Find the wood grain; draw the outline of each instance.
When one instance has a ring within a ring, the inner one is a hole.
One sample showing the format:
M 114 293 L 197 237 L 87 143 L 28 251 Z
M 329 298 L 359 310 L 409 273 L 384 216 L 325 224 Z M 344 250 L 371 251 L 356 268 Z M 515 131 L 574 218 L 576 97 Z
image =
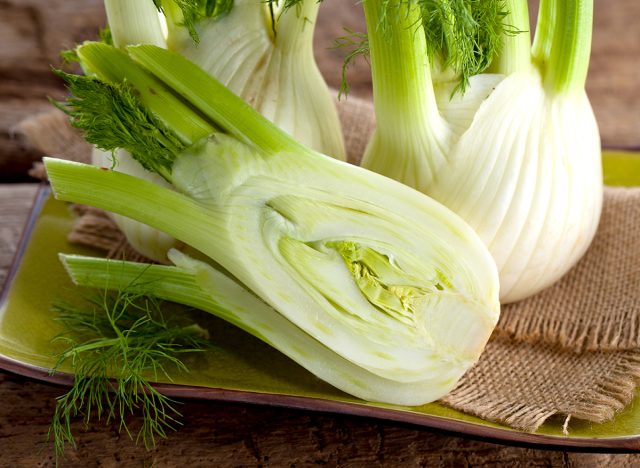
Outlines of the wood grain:
M 185 402 L 179 407 L 183 415 L 180 429 L 159 442 L 156 448 L 149 451 L 135 445 L 125 434 L 119 434 L 116 426 L 95 422 L 86 426 L 80 421 L 75 421 L 73 427 L 77 443 L 76 450 L 68 450 L 61 466 L 75 467 L 98 466 L 145 466 L 170 467 L 179 464 L 187 466 L 333 466 L 356 467 L 396 466 L 411 467 L 502 466 L 519 467 L 548 466 L 568 467 L 591 466 L 627 467 L 636 466 L 640 461 L 637 455 L 584 454 L 513 447 L 449 436 L 407 426 L 348 416 L 312 413 L 287 409 L 214 402 Z M 38 383 L 5 373 L 0 373 L 0 438 L 3 448 L 2 465 L 15 467 L 50 466 L 54 463 L 50 447 L 46 441 L 48 428 L 56 397 L 64 392 L 63 388 Z M 138 418 L 129 418 L 134 430 L 139 422 Z
M 254 466 L 487 466 L 631 467 L 640 465 L 640 456 L 559 452 L 513 447 L 465 439 L 409 426 L 361 418 L 237 404 L 188 401 L 181 405 L 183 427 L 150 451 L 138 447 L 114 426 L 97 422 L 85 427 L 80 420 L 73 423 L 78 443 L 77 450 L 71 450 L 61 466 Z M 60 97 L 63 93 L 61 83 L 50 74 L 50 66 L 59 64 L 58 51 L 79 41 L 93 37 L 104 22 L 101 0 L 0 0 L 0 180 L 6 183 L 26 179 L 25 170 L 40 155 L 13 134 L 12 128 L 21 119 L 48 107 L 47 96 Z M 587 86 L 601 128 L 603 144 L 610 145 L 640 146 L 640 3 L 635 0 L 596 0 L 595 30 L 590 74 Z M 61 387 L 43 384 L 8 373 L 0 373 L 0 465 L 14 467 L 53 466 L 51 448 L 44 442 L 56 397 L 65 391 Z M 363 30 L 363 21 L 353 0 L 326 0 L 319 21 L 316 49 L 321 69 L 331 85 L 338 86 L 342 52 L 330 48 L 334 38 L 342 34 L 343 25 L 353 30 Z M 3 280 L 36 187 L 30 184 L 0 185 L 0 284 Z M 349 70 L 352 93 L 363 97 L 370 96 L 370 81 L 367 64 L 361 61 Z M 132 418 L 134 428 L 140 419 Z
M 16 123 L 30 115 L 50 108 L 48 97 L 59 98 L 63 96 L 63 83 L 51 73 L 51 67 L 60 65 L 59 52 L 83 40 L 93 38 L 104 23 L 102 0 L 77 0 L 73 1 L 57 0 L 0 0 L 0 182 L 28 180 L 26 172 L 34 161 L 42 156 L 16 135 L 13 129 Z
M 0 225 L 0 284 L 4 284 L 7 272 L 12 262 L 18 242 L 23 231 L 23 227 L 28 216 L 30 208 L 34 200 L 38 186 L 34 184 L 13 184 L 11 185 L 0 185 L 0 219 L 2 222 Z

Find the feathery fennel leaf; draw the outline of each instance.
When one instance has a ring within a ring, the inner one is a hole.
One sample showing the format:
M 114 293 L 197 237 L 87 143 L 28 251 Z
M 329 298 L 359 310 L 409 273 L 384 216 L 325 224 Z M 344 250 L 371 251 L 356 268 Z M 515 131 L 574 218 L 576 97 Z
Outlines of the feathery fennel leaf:
M 510 28 L 503 22 L 508 13 L 505 0 L 418 0 L 421 9 L 423 25 L 427 40 L 428 52 L 431 58 L 439 58 L 444 67 L 453 69 L 461 78 L 457 89 L 464 91 L 470 77 L 480 73 L 488 67 L 493 59 L 500 51 L 503 35 L 510 32 Z
M 57 399 L 56 408 L 48 434 L 53 441 L 56 456 L 62 456 L 67 442 L 75 446 L 71 426 L 73 418 L 81 415 L 87 425 L 92 417 L 99 419 L 105 418 L 107 424 L 115 420 L 119 423 L 119 428 L 131 436 L 125 420 L 126 414 L 142 413 L 142 424 L 135 441 L 141 440 L 147 448 L 154 447 L 156 437 L 166 437 L 167 432 L 180 424 L 177 419 L 181 415 L 174 406 L 175 402 L 158 392 L 151 383 L 161 377 L 171 379 L 167 370 L 169 366 L 181 371 L 187 371 L 185 364 L 177 357 L 182 354 L 202 351 L 209 347 L 208 332 L 195 323 L 187 324 L 174 318 L 168 318 L 163 315 L 161 302 L 152 297 L 125 291 L 107 292 L 90 299 L 86 308 L 67 304 L 59 304 L 54 307 L 59 314 L 58 319 L 65 325 L 65 331 L 54 340 L 68 345 L 60 355 L 52 372 L 56 372 L 64 362 L 70 361 L 75 377 L 73 385 L 69 391 Z
M 106 151 L 113 151 L 118 148 L 127 149 L 146 169 L 168 178 L 174 160 L 177 154 L 184 150 L 186 146 L 173 131 L 168 128 L 142 104 L 131 87 L 125 83 L 117 84 L 105 82 L 92 77 L 70 74 L 56 69 L 56 74 L 65 80 L 71 95 L 65 102 L 55 103 L 57 107 L 69 115 L 71 124 L 84 132 L 84 136 L 87 141 Z
M 368 31 L 371 33 L 384 35 L 390 22 L 399 21 L 403 19 L 400 15 L 408 14 L 408 9 L 403 7 L 407 4 L 415 4 L 420 10 L 421 20 L 415 23 L 416 33 L 425 34 L 429 59 L 454 72 L 460 82 L 455 90 L 464 92 L 470 77 L 483 72 L 500 52 L 503 34 L 515 34 L 514 28 L 504 23 L 508 13 L 505 0 L 381 0 L 380 20 L 376 31 Z
M 234 0 L 154 0 L 154 3 L 161 12 L 164 4 L 168 1 L 173 2 L 179 9 L 182 15 L 182 21 L 181 25 L 186 28 L 194 42 L 198 44 L 200 39 L 196 28 L 196 24 L 203 19 L 212 18 L 228 13 L 233 8 Z
M 350 89 L 346 75 L 348 67 L 357 57 L 362 57 L 369 63 L 369 45 L 368 36 L 364 33 L 359 32 L 344 28 L 346 34 L 336 39 L 334 43 L 334 49 L 342 48 L 346 50 L 341 69 L 341 82 L 339 90 L 338 99 L 349 94 Z

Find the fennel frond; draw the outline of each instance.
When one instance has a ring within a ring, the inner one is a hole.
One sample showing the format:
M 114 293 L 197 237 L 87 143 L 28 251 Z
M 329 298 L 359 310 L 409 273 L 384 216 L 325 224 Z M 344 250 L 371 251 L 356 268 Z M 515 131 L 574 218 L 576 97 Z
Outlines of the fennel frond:
M 133 292 L 126 289 L 107 291 L 89 298 L 84 305 L 58 304 L 53 306 L 66 330 L 54 339 L 67 347 L 60 353 L 52 372 L 56 372 L 68 362 L 75 376 L 73 384 L 67 393 L 57 398 L 54 415 L 47 436 L 52 439 L 56 457 L 63 456 L 66 443 L 75 445 L 71 427 L 74 418 L 81 415 L 86 425 L 93 419 L 106 419 L 107 424 L 116 420 L 120 429 L 132 436 L 125 419 L 128 414 L 142 413 L 142 424 L 136 436 L 136 442 L 142 441 L 147 448 L 153 447 L 157 437 L 166 437 L 167 431 L 176 429 L 180 414 L 175 407 L 176 402 L 155 389 L 152 383 L 161 379 L 170 380 L 169 369 L 186 372 L 187 368 L 180 358 L 183 354 L 204 351 L 209 345 L 207 331 L 195 323 L 187 323 L 174 317 L 168 317 L 162 302 L 137 290 Z

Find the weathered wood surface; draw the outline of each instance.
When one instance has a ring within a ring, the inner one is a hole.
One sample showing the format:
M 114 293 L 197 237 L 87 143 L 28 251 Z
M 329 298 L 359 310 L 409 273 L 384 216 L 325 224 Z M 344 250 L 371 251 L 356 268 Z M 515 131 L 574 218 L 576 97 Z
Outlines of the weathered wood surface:
M 0 180 L 14 180 L 25 177 L 25 171 L 39 155 L 24 142 L 12 134 L 12 128 L 20 119 L 49 107 L 46 96 L 59 97 L 63 94 L 61 82 L 50 73 L 51 66 L 60 64 L 59 51 L 85 39 L 95 37 L 97 31 L 104 23 L 102 0 L 0 0 Z M 587 87 L 601 129 L 603 144 L 609 146 L 640 146 L 640 81 L 637 76 L 640 69 L 640 2 L 633 0 L 596 0 L 594 39 L 590 72 Z M 327 0 L 320 14 L 316 40 L 316 52 L 320 67 L 331 86 L 338 87 L 343 51 L 333 49 L 334 38 L 344 35 L 344 27 L 357 31 L 364 31 L 364 23 L 355 0 Z M 354 95 L 370 97 L 370 81 L 367 64 L 361 58 L 348 70 L 349 81 Z
M 134 445 L 125 435 L 117 435 L 117 427 L 94 423 L 85 429 L 80 421 L 74 424 L 79 450 L 70 452 L 62 466 L 310 466 L 319 465 L 342 466 L 640 466 L 640 456 L 568 453 L 510 447 L 434 433 L 420 428 L 359 418 L 244 405 L 208 402 L 186 402 L 181 407 L 184 426 L 149 453 Z M 22 118 L 49 107 L 45 96 L 60 97 L 63 92 L 60 82 L 50 74 L 50 65 L 58 64 L 58 51 L 86 38 L 91 38 L 103 23 L 102 0 L 0 0 L 0 180 L 4 182 L 26 179 L 26 170 L 38 155 L 23 141 L 12 135 L 12 127 Z M 600 126 L 604 145 L 640 146 L 640 3 L 635 0 L 596 0 L 596 17 L 591 70 L 587 86 Z M 61 388 L 0 372 L 0 466 L 52 466 L 51 449 L 43 444 L 54 405 L 54 398 L 64 392 Z M 332 38 L 342 34 L 342 26 L 362 31 L 363 22 L 351 0 L 326 0 L 320 19 L 317 52 L 321 68 L 331 85 L 336 86 L 339 80 L 340 52 L 329 49 Z M 35 190 L 32 184 L 0 185 L 0 284 L 4 277 Z M 370 85 L 367 66 L 362 61 L 349 72 L 353 93 L 359 96 L 370 96 Z

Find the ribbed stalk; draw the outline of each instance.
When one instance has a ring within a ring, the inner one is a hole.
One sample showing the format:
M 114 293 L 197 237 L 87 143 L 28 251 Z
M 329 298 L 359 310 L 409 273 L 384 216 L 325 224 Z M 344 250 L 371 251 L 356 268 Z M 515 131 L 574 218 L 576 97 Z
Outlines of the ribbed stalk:
M 214 132 L 215 127 L 174 94 L 165 84 L 131 60 L 125 52 L 100 43 L 89 43 L 78 48 L 78 53 L 85 67 L 103 81 L 114 83 L 122 83 L 126 81 L 135 88 L 138 96 L 147 109 L 160 118 L 185 144 L 190 145 Z
M 283 11 L 278 18 L 276 29 L 277 29 L 276 42 L 283 52 L 292 48 L 303 49 L 307 52 L 313 53 L 313 36 L 320 3 L 316 0 L 304 0 L 298 4 Z
M 200 246 L 205 254 L 223 263 L 235 261 L 228 256 L 231 249 L 224 239 L 215 233 L 224 232 L 224 227 L 216 216 L 216 211 L 210 207 L 205 210 L 201 205 L 186 196 L 155 184 L 123 173 L 93 166 L 65 161 L 57 159 L 45 158 L 45 164 L 52 189 L 57 199 L 89 205 L 132 218 L 166 233 L 173 237 L 190 245 Z
M 527 0 L 508 0 L 505 2 L 508 13 L 504 20 L 504 24 L 508 25 L 507 32 L 502 37 L 502 49 L 499 56 L 495 58 L 490 67 L 490 72 L 508 75 L 520 71 L 525 71 L 531 67 L 531 40 L 529 20 L 528 4 Z
M 425 35 L 422 30 L 420 8 L 415 3 L 396 0 L 385 2 L 378 0 L 365 0 L 363 3 L 368 33 L 373 84 L 373 95 L 375 111 L 377 118 L 377 131 L 392 140 L 403 136 L 408 128 L 424 128 L 425 123 L 440 118 L 433 89 Z
M 546 69 L 547 63 L 551 54 L 551 50 L 556 21 L 557 5 L 557 0 L 540 0 L 538 15 L 534 40 L 532 48 L 532 57 L 542 71 Z
M 121 48 L 133 44 L 150 44 L 162 47 L 166 46 L 156 7 L 151 0 L 104 0 L 108 23 L 115 46 Z
M 198 287 L 193 274 L 172 266 L 159 265 L 109 260 L 100 258 L 71 255 L 60 255 L 62 262 L 73 281 L 80 286 L 104 289 L 125 290 L 135 293 L 148 294 L 158 298 L 194 307 L 203 310 L 210 310 L 215 308 L 216 304 L 211 300 L 211 296 Z
M 569 94 L 573 92 L 584 90 L 588 69 L 591 49 L 593 10 L 593 0 L 565 0 L 556 2 L 556 18 L 548 64 L 544 74 L 545 87 L 550 91 L 560 94 Z
M 135 61 L 166 84 L 178 95 L 218 126 L 243 142 L 251 144 L 269 153 L 287 152 L 298 153 L 308 153 L 312 151 L 299 143 L 263 117 L 249 105 L 197 66 L 182 56 L 153 46 L 128 47 L 129 54 Z
M 214 291 L 206 291 L 199 285 L 195 274 L 173 266 L 155 265 L 72 255 L 61 255 L 61 259 L 69 275 L 75 284 L 85 287 L 114 290 L 125 290 L 136 293 L 150 295 L 159 299 L 169 301 L 188 306 L 210 313 L 242 329 L 269 344 L 274 345 L 272 337 L 265 336 L 255 322 L 261 311 L 254 306 L 258 303 L 263 308 L 269 307 L 237 283 L 219 273 L 218 279 L 223 280 L 227 290 L 227 296 L 220 296 Z

